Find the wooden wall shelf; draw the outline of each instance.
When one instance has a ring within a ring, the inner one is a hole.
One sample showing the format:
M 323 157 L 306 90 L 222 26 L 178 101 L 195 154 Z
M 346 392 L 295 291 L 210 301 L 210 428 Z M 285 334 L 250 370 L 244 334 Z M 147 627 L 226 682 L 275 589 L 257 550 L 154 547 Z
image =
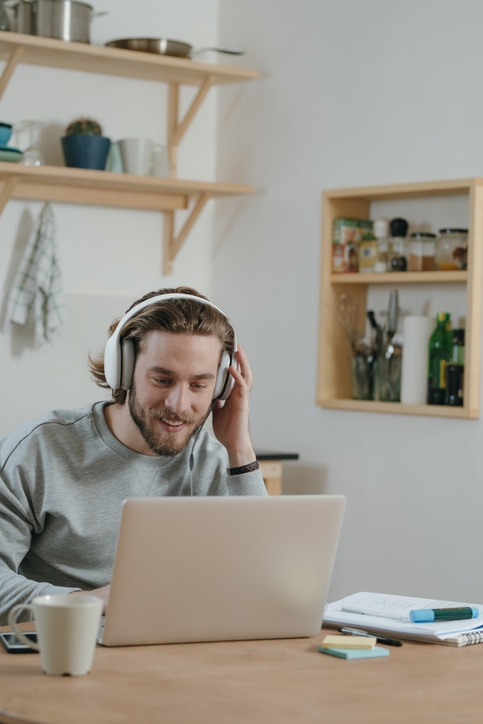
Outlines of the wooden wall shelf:
M 10 32 L 0 31 L 0 60 L 7 61 L 0 79 L 0 98 L 4 92 L 18 63 L 35 65 L 168 83 L 169 87 L 167 146 L 170 158 L 171 178 L 165 179 L 52 167 L 26 168 L 10 163 L 0 163 L 0 214 L 10 197 L 160 210 L 165 213 L 163 269 L 164 274 L 172 273 L 174 259 L 209 198 L 253 193 L 253 187 L 226 184 L 184 181 L 177 180 L 178 147 L 212 86 L 256 79 L 259 75 L 257 71 L 196 62 L 186 59 L 64 41 Z M 179 85 L 197 86 L 198 91 L 184 117 L 179 119 Z M 174 235 L 174 214 L 176 210 L 187 208 L 193 198 L 194 205 L 179 235 Z
M 210 77 L 213 84 L 223 84 L 256 79 L 260 74 L 254 70 L 202 63 L 186 59 L 141 52 L 78 43 L 11 32 L 0 31 L 0 59 L 9 62 L 14 52 L 20 51 L 16 62 L 28 64 L 131 78 L 178 84 L 200 86 Z
M 332 190 L 323 192 L 320 302 L 319 315 L 319 351 L 317 381 L 317 404 L 325 408 L 407 414 L 460 419 L 474 419 L 479 417 L 482 282 L 483 254 L 483 179 L 474 178 L 460 180 Z M 464 407 L 454 408 L 443 406 L 419 405 L 353 400 L 351 385 L 351 360 L 347 340 L 334 314 L 334 302 L 341 293 L 350 294 L 359 301 L 361 312 L 365 318 L 367 290 L 370 285 L 433 284 L 464 284 L 466 291 L 466 313 Z M 339 217 L 365 219 L 370 219 L 370 205 L 374 201 L 437 197 L 467 195 L 469 199 L 468 271 L 458 272 L 405 272 L 381 274 L 332 274 L 332 232 L 334 219 Z

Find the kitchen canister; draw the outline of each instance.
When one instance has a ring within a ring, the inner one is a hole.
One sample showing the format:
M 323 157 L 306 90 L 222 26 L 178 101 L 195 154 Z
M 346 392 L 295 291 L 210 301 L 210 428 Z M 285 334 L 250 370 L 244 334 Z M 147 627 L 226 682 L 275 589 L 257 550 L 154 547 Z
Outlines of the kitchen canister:
M 401 381 L 401 404 L 426 404 L 427 398 L 429 343 L 429 339 L 435 327 L 435 318 L 424 316 L 410 316 L 404 316 L 403 325 L 403 347 Z

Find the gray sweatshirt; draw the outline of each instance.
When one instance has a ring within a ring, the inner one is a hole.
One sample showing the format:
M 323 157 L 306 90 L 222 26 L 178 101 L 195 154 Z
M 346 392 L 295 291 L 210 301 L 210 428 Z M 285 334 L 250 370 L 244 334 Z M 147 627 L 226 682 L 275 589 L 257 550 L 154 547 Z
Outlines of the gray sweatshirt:
M 126 448 L 110 432 L 102 410 L 107 403 L 100 402 L 79 410 L 56 410 L 39 419 L 23 424 L 0 441 L 0 625 L 6 624 L 9 610 L 16 604 L 30 602 L 34 596 L 98 588 L 110 583 L 123 502 L 128 497 L 190 496 L 189 460 L 192 444 L 173 458 L 143 455 Z M 260 471 L 230 477 L 227 473 L 228 459 L 225 448 L 206 431 L 202 429 L 194 450 L 193 494 L 198 496 L 217 495 L 267 495 Z

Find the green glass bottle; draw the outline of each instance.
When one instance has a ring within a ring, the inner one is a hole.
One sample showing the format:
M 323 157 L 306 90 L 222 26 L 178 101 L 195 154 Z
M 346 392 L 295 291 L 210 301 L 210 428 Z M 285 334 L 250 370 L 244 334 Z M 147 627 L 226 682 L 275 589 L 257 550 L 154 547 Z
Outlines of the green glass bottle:
M 450 358 L 451 350 L 451 345 L 448 331 L 450 327 L 450 314 L 444 313 L 438 313 L 436 317 L 437 322 L 437 326 L 430 338 L 429 345 L 428 388 L 428 404 L 441 405 L 445 405 L 445 367 Z

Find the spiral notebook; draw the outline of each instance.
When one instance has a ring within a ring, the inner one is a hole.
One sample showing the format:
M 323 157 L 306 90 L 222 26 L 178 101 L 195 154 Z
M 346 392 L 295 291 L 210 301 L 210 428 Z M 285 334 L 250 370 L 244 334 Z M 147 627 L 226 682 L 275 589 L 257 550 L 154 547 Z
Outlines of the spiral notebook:
M 348 626 L 372 633 L 403 639 L 461 647 L 483 642 L 483 605 L 365 592 L 361 592 L 347 597 L 328 605 L 324 615 L 323 626 L 334 628 Z M 477 607 L 480 614 L 478 618 L 452 621 L 444 621 L 428 623 L 413 623 L 409 617 L 409 611 L 413 609 L 447 608 L 460 607 L 469 605 Z M 360 610 L 377 611 L 379 615 L 356 612 Z

